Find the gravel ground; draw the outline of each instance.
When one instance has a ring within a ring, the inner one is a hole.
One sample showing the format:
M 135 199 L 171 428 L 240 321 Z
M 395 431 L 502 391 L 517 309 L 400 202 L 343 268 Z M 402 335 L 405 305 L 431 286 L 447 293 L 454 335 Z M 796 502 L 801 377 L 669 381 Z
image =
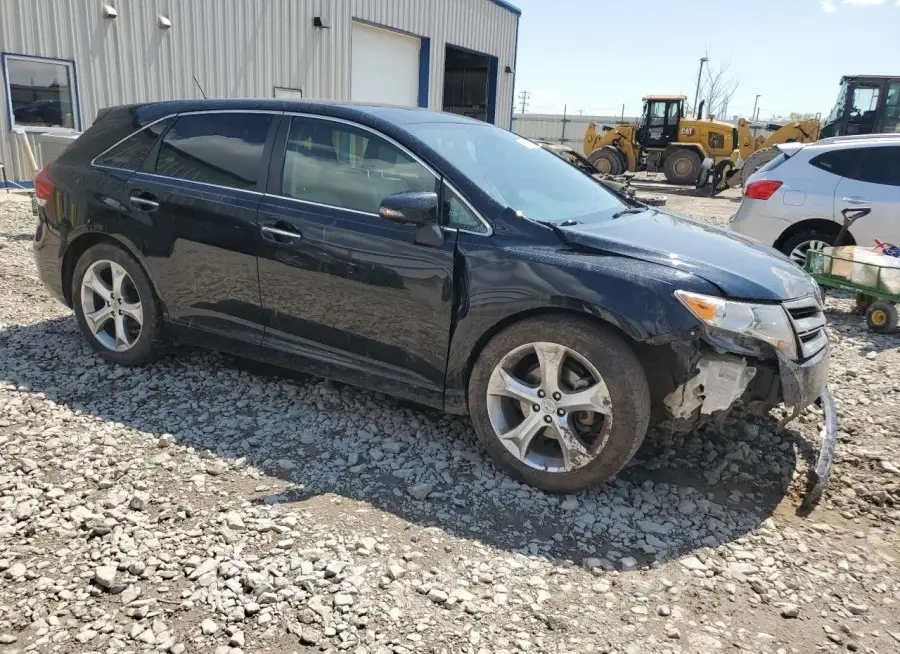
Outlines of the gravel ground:
M 828 308 L 834 352 L 832 382 L 842 425 L 832 484 L 823 504 L 810 515 L 798 515 L 805 470 L 815 455 L 817 415 L 811 410 L 780 435 L 773 431 L 777 416 L 751 420 L 737 413 L 722 424 L 681 438 L 652 431 L 635 461 L 612 484 L 575 496 L 557 498 L 513 482 L 493 466 L 476 444 L 468 422 L 321 380 L 266 370 L 216 354 L 187 350 L 141 370 L 107 366 L 84 345 L 69 311 L 51 298 L 36 279 L 31 253 L 32 218 L 25 204 L 0 204 L 0 651 L 231 653 L 245 652 L 465 653 L 562 652 L 654 653 L 900 651 L 900 507 L 900 339 L 870 334 L 847 297 L 829 296 Z M 722 223 L 737 208 L 734 200 L 671 197 L 667 208 Z

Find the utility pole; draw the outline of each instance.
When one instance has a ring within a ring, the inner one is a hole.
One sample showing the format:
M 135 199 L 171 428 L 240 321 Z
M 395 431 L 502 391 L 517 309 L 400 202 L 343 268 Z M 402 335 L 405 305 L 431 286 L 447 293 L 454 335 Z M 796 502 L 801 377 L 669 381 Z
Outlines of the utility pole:
M 756 110 L 755 115 L 755 119 L 758 123 L 759 117 L 759 115 L 761 107 L 757 107 Z
M 567 105 L 564 105 L 564 111 L 562 121 L 562 126 L 561 130 L 560 143 L 564 145 L 565 143 L 566 124 L 571 121 L 567 117 Z
M 518 95 L 520 106 L 520 114 L 525 114 L 531 94 L 528 90 L 522 90 Z
M 700 69 L 699 67 L 697 82 L 695 94 L 694 107 L 695 118 L 700 118 L 697 113 L 699 97 L 699 93 L 701 80 L 702 75 L 703 65 L 708 62 L 708 58 L 703 56 L 700 60 Z
M 757 94 L 755 97 L 754 105 L 753 110 L 751 114 L 751 119 L 754 119 L 754 117 L 758 117 L 757 111 L 758 101 L 761 96 L 761 94 Z
M 620 122 L 624 123 L 625 104 L 623 103 L 622 105 Z

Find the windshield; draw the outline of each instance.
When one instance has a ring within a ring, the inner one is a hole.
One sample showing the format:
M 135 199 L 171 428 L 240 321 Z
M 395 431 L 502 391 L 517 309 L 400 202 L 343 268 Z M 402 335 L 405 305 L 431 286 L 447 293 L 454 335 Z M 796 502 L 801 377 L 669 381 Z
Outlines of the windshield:
M 463 123 L 438 123 L 430 122 L 407 125 L 408 130 L 445 158 L 501 205 L 520 212 L 533 220 L 556 223 L 569 220 L 582 221 L 604 220 L 627 206 L 594 179 L 538 145 L 512 133 L 492 126 Z
M 837 100 L 826 120 L 826 125 L 837 121 L 843 118 L 848 88 L 848 82 L 844 82 L 841 86 Z

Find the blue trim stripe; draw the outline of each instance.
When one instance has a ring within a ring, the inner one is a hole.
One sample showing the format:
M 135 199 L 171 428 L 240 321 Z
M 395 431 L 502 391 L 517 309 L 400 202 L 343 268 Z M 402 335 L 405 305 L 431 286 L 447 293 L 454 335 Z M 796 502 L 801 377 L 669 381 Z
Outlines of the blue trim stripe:
M 497 57 L 489 56 L 489 63 L 487 97 L 487 106 L 486 110 L 487 118 L 487 123 L 496 124 L 496 104 L 498 84 L 498 77 L 499 61 Z
M 4 189 L 8 188 L 13 190 L 16 189 L 34 189 L 34 180 L 21 180 L 5 182 L 0 179 L 0 189 Z
M 418 106 L 422 108 L 428 108 L 429 104 L 430 63 L 431 41 L 429 37 L 420 37 L 419 72 Z
M 521 10 L 517 7 L 503 0 L 489 0 L 499 6 L 513 13 L 518 16 L 521 16 Z

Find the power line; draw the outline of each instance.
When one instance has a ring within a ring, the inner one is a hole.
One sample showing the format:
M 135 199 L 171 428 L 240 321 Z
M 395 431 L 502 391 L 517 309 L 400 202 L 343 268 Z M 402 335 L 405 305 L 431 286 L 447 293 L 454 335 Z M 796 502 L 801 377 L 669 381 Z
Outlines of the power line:
M 525 113 L 528 105 L 528 102 L 531 96 L 531 91 L 524 90 L 518 93 L 518 98 L 520 106 L 520 113 L 523 114 Z

